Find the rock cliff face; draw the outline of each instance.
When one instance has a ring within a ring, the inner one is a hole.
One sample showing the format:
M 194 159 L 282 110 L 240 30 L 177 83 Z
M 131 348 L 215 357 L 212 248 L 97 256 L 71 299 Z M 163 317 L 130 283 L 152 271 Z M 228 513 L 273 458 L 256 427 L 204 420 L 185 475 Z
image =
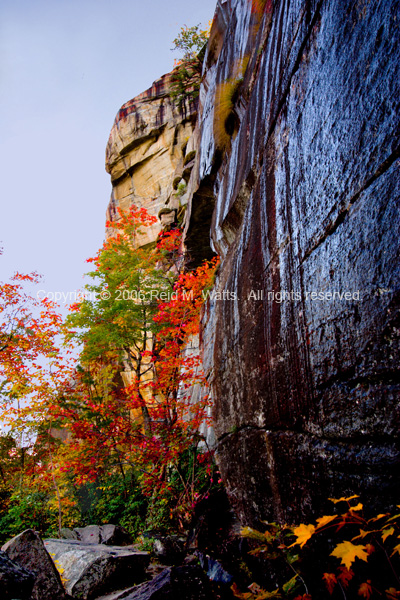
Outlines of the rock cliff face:
M 161 77 L 148 91 L 124 105 L 117 116 L 107 149 L 107 167 L 114 183 L 108 218 L 116 219 L 116 206 L 143 205 L 167 224 L 188 201 L 185 225 L 186 244 L 195 264 L 217 252 L 222 260 L 213 294 L 205 308 L 201 340 L 204 363 L 212 388 L 217 453 L 220 469 L 234 507 L 243 522 L 255 523 L 261 519 L 299 520 L 325 508 L 326 498 L 355 493 L 367 494 L 370 505 L 390 505 L 395 495 L 400 462 L 399 443 L 400 418 L 398 353 L 399 339 L 399 118 L 398 67 L 400 63 L 399 0 L 219 0 L 205 59 L 198 119 L 194 132 L 195 106 L 179 115 L 168 94 L 168 76 Z M 155 226 L 144 243 L 154 240 L 162 224 Z M 174 193 L 181 181 L 183 196 Z
M 191 182 L 193 189 L 187 233 L 189 242 L 211 228 L 211 246 L 222 258 L 214 299 L 209 301 L 204 315 L 202 339 L 205 365 L 212 385 L 219 466 L 232 501 L 242 521 L 253 523 L 261 519 L 303 519 L 315 509 L 321 510 L 327 498 L 348 493 L 364 493 L 377 504 L 390 504 L 394 497 L 399 469 L 399 182 L 399 1 L 391 0 L 371 2 L 344 0 L 257 2 L 219 1 L 206 57 L 197 140 L 197 159 Z

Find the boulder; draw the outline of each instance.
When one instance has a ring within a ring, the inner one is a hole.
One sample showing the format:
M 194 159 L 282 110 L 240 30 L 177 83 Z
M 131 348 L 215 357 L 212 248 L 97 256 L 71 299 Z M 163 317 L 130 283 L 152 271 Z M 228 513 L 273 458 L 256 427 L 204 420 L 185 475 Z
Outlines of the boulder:
M 131 586 L 131 587 L 121 590 L 121 589 L 97 598 L 95 599 L 98 600 L 123 600 L 125 599 L 136 590 L 138 589 L 138 586 Z
M 32 572 L 36 577 L 32 592 L 32 600 L 65 600 L 65 591 L 63 587 L 60 575 L 55 566 L 38 533 L 29 529 L 11 539 L 4 545 L 2 549 L 8 556 L 12 560 L 20 566 Z
M 79 539 L 78 533 L 75 530 L 67 528 L 61 528 L 60 533 L 60 537 L 64 539 L 68 539 L 77 540 Z
M 101 544 L 101 526 L 95 525 L 91 525 L 81 528 L 75 528 L 74 531 L 77 535 L 77 539 L 85 544 Z
M 160 562 L 169 565 L 176 564 L 182 562 L 185 552 L 185 540 L 175 535 L 169 536 L 159 536 L 154 539 L 153 546 L 153 552 Z
M 216 597 L 209 581 L 201 568 L 197 566 L 183 566 L 181 567 L 171 567 L 166 569 L 151 581 L 143 584 L 130 593 L 124 592 L 111 600 L 212 600 Z
M 63 538 L 70 539 L 76 539 L 86 544 L 100 544 L 120 546 L 130 545 L 133 541 L 129 533 L 121 526 L 110 524 L 106 524 L 104 525 L 91 525 L 81 528 L 76 528 L 73 530 L 65 530 L 68 534 L 63 536 Z M 72 537 L 74 533 L 76 537 Z
M 133 540 L 130 534 L 123 527 L 116 525 L 110 524 L 106 524 L 101 526 L 101 543 L 106 545 L 123 546 L 129 545 L 133 543 Z
M 114 546 L 107 546 L 99 544 L 85 544 L 79 541 L 49 539 L 45 541 L 45 546 L 55 562 L 58 568 L 62 573 L 67 592 L 72 596 L 85 600 L 91 600 L 116 590 L 142 582 L 145 578 L 145 570 L 149 563 L 149 553 L 125 549 Z
M 35 582 L 35 575 L 31 572 L 15 563 L 11 560 L 5 552 L 0 551 L 0 596 L 2 600 L 29 600 L 31 597 L 32 589 Z
M 233 576 L 224 569 L 221 563 L 213 558 L 202 553 L 198 553 L 198 557 L 201 565 L 210 580 L 220 584 L 231 585 L 233 581 Z

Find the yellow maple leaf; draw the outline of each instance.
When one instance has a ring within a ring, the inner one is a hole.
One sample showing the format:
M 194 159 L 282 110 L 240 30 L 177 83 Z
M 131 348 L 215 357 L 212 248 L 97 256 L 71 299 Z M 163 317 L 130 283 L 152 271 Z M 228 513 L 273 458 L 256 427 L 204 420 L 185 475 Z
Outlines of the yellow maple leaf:
M 338 499 L 330 498 L 327 499 L 331 501 L 335 504 L 340 502 L 345 501 L 347 502 L 351 500 L 359 497 L 359 495 L 353 495 L 349 497 L 342 497 Z
M 362 510 L 363 506 L 363 504 L 362 503 L 358 503 L 356 506 L 352 506 L 350 510 L 353 511 L 358 511 Z
M 367 561 L 368 555 L 366 550 L 366 546 L 353 544 L 349 541 L 344 541 L 336 546 L 331 555 L 340 559 L 341 559 L 341 564 L 345 565 L 349 570 L 356 557 L 360 558 L 362 560 Z
M 396 553 L 400 554 L 400 544 L 398 544 L 398 545 L 394 547 L 394 550 L 391 555 L 392 556 Z
M 360 534 L 352 538 L 352 542 L 353 541 L 357 539 L 361 539 L 365 537 L 374 531 L 378 531 L 380 530 L 366 531 L 365 531 L 360 528 Z
M 374 522 L 383 518 L 389 515 L 389 513 L 380 513 L 375 517 L 368 520 L 368 524 L 370 522 Z
M 386 539 L 395 532 L 395 528 L 393 527 L 387 527 L 389 528 L 385 528 L 382 532 L 382 540 L 384 543 Z
M 367 581 L 361 584 L 358 590 L 358 595 L 366 599 L 367 600 L 369 600 L 372 595 L 373 592 L 370 579 L 369 581 L 368 579 Z
M 320 518 L 317 519 L 317 529 L 323 527 L 332 521 L 337 518 L 337 515 L 330 515 L 328 516 L 324 516 Z
M 291 547 L 297 544 L 300 544 L 301 549 L 305 544 L 311 537 L 315 531 L 315 526 L 311 524 L 308 525 L 302 524 L 292 530 L 294 534 L 297 538 L 295 542 L 288 547 Z

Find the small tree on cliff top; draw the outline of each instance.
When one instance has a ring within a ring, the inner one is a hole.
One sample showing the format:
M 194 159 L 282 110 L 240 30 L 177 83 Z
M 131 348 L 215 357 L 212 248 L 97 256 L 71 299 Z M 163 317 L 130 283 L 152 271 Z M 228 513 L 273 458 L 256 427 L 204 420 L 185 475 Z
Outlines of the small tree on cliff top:
M 200 24 L 190 27 L 186 26 L 182 27 L 180 32 L 177 37 L 173 40 L 174 48 L 171 50 L 177 50 L 184 53 L 182 59 L 175 59 L 174 70 L 171 75 L 171 95 L 181 109 L 184 105 L 187 98 L 191 102 L 198 98 L 201 79 L 202 65 L 211 26 L 211 22 L 206 30 L 200 30 Z

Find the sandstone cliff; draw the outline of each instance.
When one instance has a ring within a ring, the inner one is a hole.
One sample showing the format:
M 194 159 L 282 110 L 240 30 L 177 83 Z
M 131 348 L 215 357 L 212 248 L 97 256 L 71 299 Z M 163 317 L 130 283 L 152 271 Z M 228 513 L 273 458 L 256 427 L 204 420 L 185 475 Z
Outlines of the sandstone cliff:
M 118 218 L 117 208 L 124 210 L 133 205 L 146 208 L 150 214 L 160 216 L 160 223 L 148 228 L 143 244 L 149 243 L 155 240 L 162 226 L 177 220 L 179 211 L 186 203 L 185 194 L 177 195 L 176 189 L 183 176 L 191 157 L 189 139 L 193 131 L 197 113 L 197 103 L 188 103 L 179 111 L 170 97 L 169 73 L 154 82 L 151 88 L 124 104 L 118 112 L 111 132 L 106 150 L 106 171 L 110 173 L 113 188 L 110 202 L 107 211 L 107 218 L 112 221 Z

